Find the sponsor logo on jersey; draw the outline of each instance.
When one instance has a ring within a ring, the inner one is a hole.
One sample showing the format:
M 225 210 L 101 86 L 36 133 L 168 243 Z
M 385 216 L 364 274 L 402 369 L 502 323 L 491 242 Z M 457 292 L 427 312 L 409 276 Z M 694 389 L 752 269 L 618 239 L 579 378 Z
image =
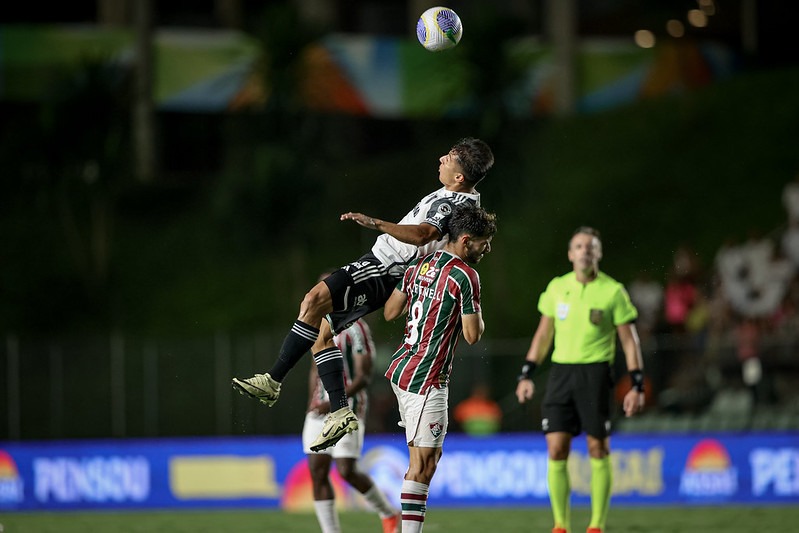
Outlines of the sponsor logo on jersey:
M 567 318 L 569 311 L 569 304 L 561 302 L 557 304 L 556 311 L 556 315 L 559 320 L 564 320 Z
M 355 307 L 359 307 L 364 306 L 367 302 L 367 296 L 365 295 L 359 295 L 354 299 L 353 306 Z

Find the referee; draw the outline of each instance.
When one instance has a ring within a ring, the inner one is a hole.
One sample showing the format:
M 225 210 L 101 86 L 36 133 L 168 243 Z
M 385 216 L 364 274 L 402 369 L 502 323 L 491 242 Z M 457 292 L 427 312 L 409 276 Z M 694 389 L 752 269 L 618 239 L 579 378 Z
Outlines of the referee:
M 570 482 L 567 467 L 572 438 L 585 430 L 591 467 L 591 519 L 586 533 L 603 533 L 610 503 L 612 477 L 610 457 L 610 400 L 613 384 L 612 369 L 615 353 L 616 332 L 619 336 L 633 388 L 624 396 L 623 406 L 626 417 L 640 412 L 644 405 L 643 364 L 639 339 L 634 322 L 638 315 L 623 285 L 599 270 L 602 248 L 599 232 L 591 227 L 579 227 L 569 241 L 568 258 L 573 267 L 572 271 L 551 281 L 539 299 L 540 322 L 534 335 L 518 380 L 516 395 L 520 404 L 532 399 L 535 389 L 532 377 L 536 366 L 543 362 L 553 344 L 552 363 L 542 407 L 542 429 L 545 434 L 548 452 L 548 483 L 554 522 L 553 533 L 570 533 Z

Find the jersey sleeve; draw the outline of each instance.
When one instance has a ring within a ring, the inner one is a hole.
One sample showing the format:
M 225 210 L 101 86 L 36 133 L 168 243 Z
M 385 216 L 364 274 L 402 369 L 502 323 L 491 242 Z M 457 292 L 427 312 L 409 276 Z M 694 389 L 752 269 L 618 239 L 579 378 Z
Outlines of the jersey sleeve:
M 480 282 L 479 275 L 476 270 L 470 268 L 463 271 L 462 281 L 457 282 L 461 296 L 461 315 L 475 314 L 481 312 L 480 293 Z
M 435 201 L 431 204 L 422 222 L 432 225 L 438 229 L 439 233 L 439 241 L 448 233 L 448 222 L 453 210 L 453 204 L 451 200 L 446 198 L 442 198 Z
M 554 278 L 548 285 L 545 291 L 539 296 L 538 309 L 541 314 L 550 317 L 555 317 L 555 291 L 556 281 Z
M 637 310 L 631 300 L 627 291 L 622 285 L 620 285 L 614 296 L 613 315 L 613 320 L 614 326 L 632 322 L 637 318 L 638 314 Z

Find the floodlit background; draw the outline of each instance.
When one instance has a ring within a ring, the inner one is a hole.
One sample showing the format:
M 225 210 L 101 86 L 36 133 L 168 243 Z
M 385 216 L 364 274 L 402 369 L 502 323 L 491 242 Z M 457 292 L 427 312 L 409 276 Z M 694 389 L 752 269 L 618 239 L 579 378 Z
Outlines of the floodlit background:
M 655 1 L 452 1 L 465 26 L 460 46 L 434 55 L 415 41 L 415 19 L 432 2 L 323 0 L 167 2 L 99 0 L 53 4 L 22 3 L 0 19 L 0 440 L 298 434 L 305 409 L 307 360 L 289 376 L 280 405 L 269 411 L 232 393 L 229 377 L 268 369 L 305 293 L 321 271 L 353 260 L 368 250 L 377 234 L 337 220 L 340 213 L 353 210 L 396 221 L 422 196 L 437 187 L 437 160 L 460 136 L 480 136 L 493 146 L 497 163 L 480 188 L 485 206 L 500 216 L 492 254 L 480 265 L 487 331 L 480 345 L 459 347 L 449 402 L 454 406 L 482 383 L 503 409 L 503 432 L 534 431 L 538 426 L 537 404 L 523 412 L 512 399 L 516 374 L 538 319 L 536 300 L 550 278 L 568 271 L 565 249 L 573 228 L 587 223 L 602 230 L 605 248 L 602 269 L 626 284 L 638 306 L 649 384 L 649 408 L 639 419 L 619 422 L 618 431 L 798 430 L 799 180 L 799 63 L 794 2 L 745 0 Z M 368 429 L 375 433 L 396 433 L 393 396 L 380 375 L 403 327 L 370 317 L 379 348 Z

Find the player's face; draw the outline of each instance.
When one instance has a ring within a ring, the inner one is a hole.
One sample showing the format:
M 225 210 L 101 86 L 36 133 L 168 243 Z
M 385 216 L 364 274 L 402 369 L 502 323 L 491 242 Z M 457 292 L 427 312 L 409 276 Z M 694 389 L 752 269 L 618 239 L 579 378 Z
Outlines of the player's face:
M 469 236 L 466 243 L 465 262 L 472 264 L 478 264 L 482 258 L 491 251 L 491 242 L 493 237 L 473 237 Z
M 573 265 L 575 271 L 589 271 L 598 269 L 598 264 L 602 256 L 601 242 L 594 236 L 582 233 L 579 233 L 573 236 L 569 246 L 568 255 L 569 260 Z
M 439 170 L 439 181 L 444 185 L 454 185 L 456 181 L 455 177 L 464 174 L 457 155 L 454 151 L 451 151 L 439 158 L 440 163 Z

